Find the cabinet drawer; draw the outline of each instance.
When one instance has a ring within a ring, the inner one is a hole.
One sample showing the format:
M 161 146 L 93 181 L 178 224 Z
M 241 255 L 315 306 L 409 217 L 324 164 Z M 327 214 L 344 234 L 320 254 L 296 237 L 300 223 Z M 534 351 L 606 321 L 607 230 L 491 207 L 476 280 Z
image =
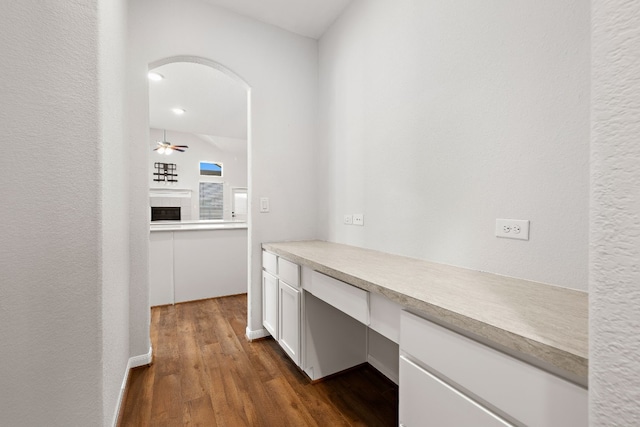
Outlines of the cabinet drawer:
M 279 256 L 277 260 L 278 270 L 278 278 L 284 281 L 288 284 L 295 287 L 300 287 L 300 268 L 298 265 L 284 259 Z
M 424 421 L 428 420 L 428 425 L 439 426 L 507 427 L 513 427 L 512 425 L 484 407 L 405 358 L 401 357 L 400 362 L 399 417 L 400 426 L 415 427 L 427 425 Z
M 506 354 L 407 312 L 403 311 L 401 315 L 401 331 L 400 344 L 401 352 L 410 355 L 431 370 L 445 377 L 526 426 L 571 427 L 587 426 L 588 406 L 587 390 L 574 384 Z
M 277 275 L 277 257 L 275 254 L 262 250 L 262 265 L 265 270 L 274 275 Z
M 313 295 L 333 306 L 364 324 L 369 325 L 369 315 L 368 292 L 356 287 L 337 280 L 323 274 L 313 271 L 311 281 L 311 289 L 308 289 Z

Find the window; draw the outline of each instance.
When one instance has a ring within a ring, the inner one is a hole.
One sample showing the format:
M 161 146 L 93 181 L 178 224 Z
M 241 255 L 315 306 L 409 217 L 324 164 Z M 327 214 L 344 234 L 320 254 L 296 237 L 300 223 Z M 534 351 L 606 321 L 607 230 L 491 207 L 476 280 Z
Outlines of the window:
M 211 176 L 222 177 L 222 163 L 210 162 L 200 161 L 200 176 Z
M 223 183 L 203 182 L 199 182 L 199 212 L 201 220 L 219 220 L 223 219 Z

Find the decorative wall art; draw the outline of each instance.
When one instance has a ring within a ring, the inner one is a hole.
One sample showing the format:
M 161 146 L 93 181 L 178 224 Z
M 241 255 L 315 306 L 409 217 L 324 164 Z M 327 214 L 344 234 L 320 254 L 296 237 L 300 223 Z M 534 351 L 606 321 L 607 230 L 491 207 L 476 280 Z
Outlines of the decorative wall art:
M 155 171 L 153 174 L 154 178 L 153 181 L 158 182 L 178 182 L 177 168 L 176 164 L 170 163 L 163 163 L 157 162 L 154 163 Z

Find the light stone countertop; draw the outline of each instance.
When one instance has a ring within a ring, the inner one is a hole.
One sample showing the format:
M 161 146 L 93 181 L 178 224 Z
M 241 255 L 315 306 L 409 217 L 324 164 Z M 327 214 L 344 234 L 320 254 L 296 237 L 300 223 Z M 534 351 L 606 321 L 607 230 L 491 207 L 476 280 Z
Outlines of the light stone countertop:
M 150 232 L 163 231 L 189 231 L 212 230 L 246 229 L 248 228 L 246 222 L 220 221 L 157 221 L 150 224 Z
M 413 311 L 424 313 L 439 323 L 585 386 L 588 378 L 588 296 L 586 292 L 461 268 L 339 244 L 321 241 L 263 243 L 263 248 L 293 262 L 310 268 L 360 288 L 383 295 Z

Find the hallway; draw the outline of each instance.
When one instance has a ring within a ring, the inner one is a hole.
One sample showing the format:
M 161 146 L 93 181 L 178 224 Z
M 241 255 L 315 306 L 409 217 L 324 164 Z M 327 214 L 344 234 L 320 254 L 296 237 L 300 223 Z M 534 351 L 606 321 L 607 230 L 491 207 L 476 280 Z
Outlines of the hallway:
M 123 404 L 121 426 L 180 426 L 193 425 L 218 426 L 396 426 L 398 387 L 368 365 L 312 385 L 287 357 L 276 342 L 270 338 L 250 343 L 245 339 L 247 295 L 233 296 L 151 308 L 151 336 L 154 352 L 153 366 L 134 369 L 131 374 L 128 394 Z

